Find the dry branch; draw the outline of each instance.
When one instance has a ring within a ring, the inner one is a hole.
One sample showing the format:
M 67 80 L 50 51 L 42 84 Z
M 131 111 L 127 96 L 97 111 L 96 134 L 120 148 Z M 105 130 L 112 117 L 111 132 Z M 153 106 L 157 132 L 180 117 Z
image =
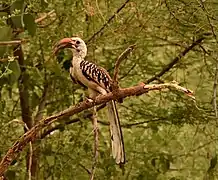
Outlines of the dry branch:
M 100 29 L 91 36 L 92 37 L 88 39 L 87 44 L 91 42 L 95 37 L 96 36 L 102 32 L 105 28 L 108 24 L 109 26 L 109 24 L 116 16 L 127 4 L 130 0 L 126 0 L 117 10 L 107 21 Z
M 114 74 L 113 79 L 116 84 L 118 84 L 118 77 L 120 65 L 123 60 L 133 51 L 136 45 L 130 45 L 126 50 L 122 52 L 120 56 L 117 58 L 115 65 Z
M 205 36 L 203 36 L 194 41 L 191 45 L 186 48 L 177 56 L 167 65 L 162 69 L 162 71 L 157 74 L 146 81 L 146 85 L 147 84 L 155 80 L 156 80 L 162 76 L 167 72 L 183 57 L 191 50 L 197 45 L 201 43 L 206 37 L 204 37 L 211 34 L 205 34 Z
M 0 178 L 4 173 L 8 167 L 14 159 L 16 159 L 18 155 L 31 140 L 32 144 L 36 139 L 41 129 L 46 127 L 60 118 L 68 117 L 80 112 L 86 109 L 88 109 L 94 106 L 95 105 L 99 105 L 105 103 L 109 101 L 114 100 L 121 98 L 125 98 L 131 96 L 141 95 L 150 91 L 156 90 L 160 90 L 168 88 L 171 89 L 175 89 L 179 91 L 181 91 L 194 99 L 192 91 L 182 87 L 175 83 L 156 84 L 148 85 L 143 84 L 145 83 L 140 83 L 142 84 L 133 87 L 121 89 L 116 90 L 116 93 L 112 92 L 107 94 L 108 95 L 99 95 L 96 99 L 94 103 L 92 102 L 84 101 L 63 111 L 56 114 L 43 119 L 37 124 L 28 131 L 16 141 L 12 147 L 11 147 L 3 158 L 0 164 Z
M 43 16 L 35 20 L 35 23 L 38 23 L 44 20 L 48 17 L 54 14 L 55 12 L 55 10 L 53 10 L 47 13 Z
M 24 40 L 19 40 L 5 41 L 0 41 L 0 46 L 13 45 L 18 45 L 24 43 L 25 43 L 29 40 L 22 39 Z

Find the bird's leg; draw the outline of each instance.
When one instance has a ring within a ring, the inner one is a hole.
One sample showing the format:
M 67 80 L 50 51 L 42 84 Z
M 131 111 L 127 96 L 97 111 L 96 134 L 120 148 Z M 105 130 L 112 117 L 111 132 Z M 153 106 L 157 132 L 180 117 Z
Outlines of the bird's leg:
M 98 92 L 92 89 L 88 88 L 88 93 L 89 95 L 90 96 L 86 97 L 88 102 L 93 102 L 95 105 L 95 101 L 96 97 L 100 94 Z

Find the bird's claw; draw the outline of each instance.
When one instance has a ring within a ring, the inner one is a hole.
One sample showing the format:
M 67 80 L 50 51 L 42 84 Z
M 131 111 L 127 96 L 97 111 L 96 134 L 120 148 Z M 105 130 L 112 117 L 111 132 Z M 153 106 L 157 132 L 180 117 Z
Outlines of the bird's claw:
M 86 101 L 89 102 L 93 103 L 95 101 L 93 99 L 86 97 Z

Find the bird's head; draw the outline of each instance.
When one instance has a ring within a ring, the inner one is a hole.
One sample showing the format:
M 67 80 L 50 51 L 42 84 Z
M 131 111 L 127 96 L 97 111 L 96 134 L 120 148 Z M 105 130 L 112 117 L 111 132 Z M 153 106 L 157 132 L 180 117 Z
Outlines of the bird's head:
M 68 48 L 71 49 L 74 55 L 75 56 L 79 56 L 83 58 L 85 58 L 85 57 L 87 53 L 87 48 L 85 43 L 81 38 L 77 37 L 73 37 L 71 38 L 64 38 L 62 39 L 55 45 L 54 50 L 54 54 L 56 55 L 60 49 Z

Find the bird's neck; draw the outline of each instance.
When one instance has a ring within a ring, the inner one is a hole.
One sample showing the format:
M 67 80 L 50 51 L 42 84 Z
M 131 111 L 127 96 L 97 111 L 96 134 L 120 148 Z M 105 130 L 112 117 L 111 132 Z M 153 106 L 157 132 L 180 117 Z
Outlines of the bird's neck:
M 80 64 L 84 59 L 82 56 L 74 55 L 72 61 L 72 65 L 75 66 Z

